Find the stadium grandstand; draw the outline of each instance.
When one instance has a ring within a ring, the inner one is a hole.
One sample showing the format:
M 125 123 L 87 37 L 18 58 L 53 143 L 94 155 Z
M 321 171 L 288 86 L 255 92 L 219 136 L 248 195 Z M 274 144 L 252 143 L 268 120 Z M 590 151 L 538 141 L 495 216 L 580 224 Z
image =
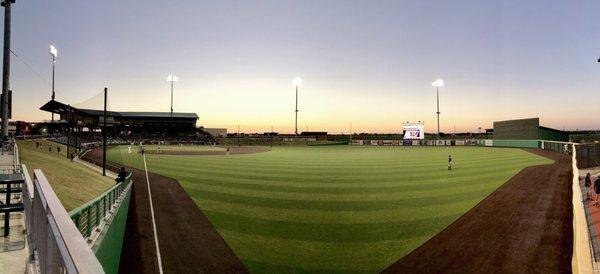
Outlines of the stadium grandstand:
M 143 141 L 150 143 L 165 141 L 172 143 L 201 143 L 214 142 L 214 138 L 208 133 L 196 126 L 199 118 L 196 113 L 164 112 L 132 112 L 106 111 L 106 117 L 107 137 L 110 143 L 129 143 Z M 37 133 L 54 137 L 55 141 L 77 147 L 88 144 L 94 144 L 101 140 L 101 130 L 104 125 L 104 111 L 100 110 L 77 108 L 51 99 L 39 109 L 58 115 L 60 119 L 50 122 L 36 124 L 33 131 Z

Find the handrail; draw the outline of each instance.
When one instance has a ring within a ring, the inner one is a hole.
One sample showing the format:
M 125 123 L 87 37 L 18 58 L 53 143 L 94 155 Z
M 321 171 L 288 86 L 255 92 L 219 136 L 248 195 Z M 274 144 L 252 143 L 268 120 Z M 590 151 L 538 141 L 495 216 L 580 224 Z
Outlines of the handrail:
M 35 168 L 33 181 L 25 184 L 25 192 L 23 196 L 26 200 L 26 213 L 28 228 L 28 233 L 31 258 L 36 261 L 37 269 L 39 273 L 104 273 L 102 266 L 79 232 L 77 228 L 64 208 L 41 170 Z M 25 178 L 30 180 L 29 175 Z
M 129 173 L 124 182 L 115 185 L 105 192 L 81 206 L 69 212 L 70 217 L 73 221 L 83 237 L 87 238 L 90 242 L 95 230 L 103 224 L 103 220 L 112 213 L 113 206 L 119 203 L 123 193 L 125 193 L 131 184 L 132 178 L 132 173 Z

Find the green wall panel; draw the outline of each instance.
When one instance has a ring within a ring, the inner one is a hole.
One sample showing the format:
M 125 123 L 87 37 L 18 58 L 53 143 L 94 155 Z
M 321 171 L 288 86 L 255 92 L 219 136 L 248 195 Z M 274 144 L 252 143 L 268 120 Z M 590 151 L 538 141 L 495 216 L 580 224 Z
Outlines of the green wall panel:
M 122 247 L 130 200 L 131 192 L 131 188 L 130 188 L 110 223 L 104 229 L 93 247 L 96 256 L 104 268 L 105 273 L 111 274 L 118 273 Z

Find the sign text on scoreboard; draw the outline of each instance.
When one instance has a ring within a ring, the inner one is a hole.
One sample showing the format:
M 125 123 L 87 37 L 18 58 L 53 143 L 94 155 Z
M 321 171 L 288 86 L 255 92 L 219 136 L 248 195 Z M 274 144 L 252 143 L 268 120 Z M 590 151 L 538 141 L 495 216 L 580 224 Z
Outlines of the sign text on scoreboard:
M 404 137 L 402 138 L 406 140 L 417 139 L 424 139 L 425 137 L 424 128 L 424 124 L 422 123 L 404 123 L 403 127 L 404 133 Z

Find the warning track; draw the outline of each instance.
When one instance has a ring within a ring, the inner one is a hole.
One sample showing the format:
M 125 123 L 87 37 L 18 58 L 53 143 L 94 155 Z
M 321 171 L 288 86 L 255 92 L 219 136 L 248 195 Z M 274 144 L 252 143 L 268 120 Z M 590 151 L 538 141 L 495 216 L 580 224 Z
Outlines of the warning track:
M 383 271 L 385 273 L 571 273 L 571 262 L 573 238 L 572 222 L 571 185 L 572 175 L 570 157 L 537 149 L 526 150 L 552 159 L 556 162 L 550 165 L 527 167 L 445 229 L 418 248 Z
M 176 180 L 148 172 L 148 178 L 150 182 L 163 269 L 165 273 L 248 273 L 246 268 L 203 213 L 183 189 Z M 155 273 L 159 272 L 147 187 L 146 175 L 143 170 L 129 168 L 133 173 L 134 182 L 126 227 L 119 273 Z M 95 149 L 87 153 L 86 157 L 101 161 L 102 150 Z

